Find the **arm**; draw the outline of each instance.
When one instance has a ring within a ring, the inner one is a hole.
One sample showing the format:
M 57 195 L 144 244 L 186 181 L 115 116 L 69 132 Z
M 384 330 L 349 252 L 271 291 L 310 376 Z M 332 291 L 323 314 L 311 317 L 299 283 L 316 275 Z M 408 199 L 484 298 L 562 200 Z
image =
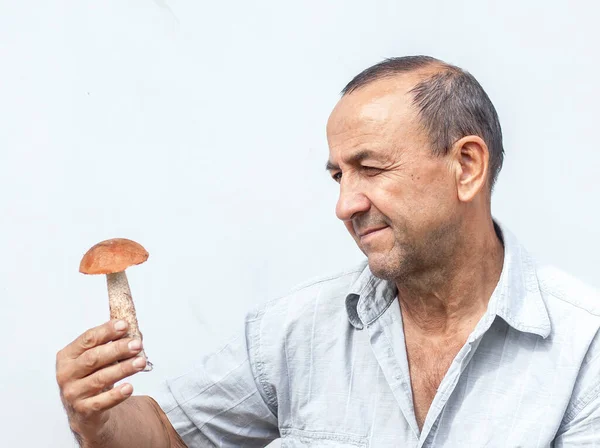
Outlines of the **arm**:
M 264 377 L 256 370 L 259 342 L 248 344 L 248 339 L 255 342 L 257 325 L 255 320 L 247 325 L 248 333 L 232 341 L 221 350 L 205 358 L 197 368 L 165 384 L 156 401 L 148 396 L 131 396 L 134 388 L 127 383 L 114 387 L 115 383 L 142 370 L 145 365 L 145 358 L 136 356 L 142 349 L 141 344 L 132 347 L 132 338 L 124 337 L 127 327 L 117 327 L 113 321 L 87 331 L 57 354 L 56 375 L 62 401 L 68 416 L 70 427 L 82 448 L 142 448 L 191 447 L 219 446 L 224 447 L 262 447 L 279 436 L 275 398 L 272 394 L 264 392 Z
M 237 448 L 241 446 L 248 448 L 264 447 L 273 440 L 279 437 L 278 418 L 276 394 L 271 390 L 271 381 L 266 376 L 266 371 L 272 373 L 272 369 L 267 365 L 260 349 L 260 317 L 247 319 L 245 333 L 231 340 L 219 350 L 198 360 L 192 368 L 184 374 L 163 382 L 159 390 L 153 395 L 184 442 L 190 447 L 208 447 Z
M 580 370 L 573 392 L 571 402 L 565 413 L 565 417 L 557 433 L 552 445 L 554 448 L 595 447 L 600 446 L 600 329 L 591 344 Z
M 562 427 L 554 441 L 553 448 L 595 447 L 600 446 L 600 396 L 596 396 L 568 423 Z M 600 385 L 597 386 L 598 392 L 600 395 Z
M 167 447 L 174 448 L 187 448 L 186 444 L 181 439 L 156 401 L 148 396 L 134 396 L 119 405 L 111 409 L 109 419 L 103 431 L 91 438 L 85 439 L 78 437 L 80 445 L 84 448 L 132 448 L 141 447 L 150 448 L 154 447 L 159 448 Z

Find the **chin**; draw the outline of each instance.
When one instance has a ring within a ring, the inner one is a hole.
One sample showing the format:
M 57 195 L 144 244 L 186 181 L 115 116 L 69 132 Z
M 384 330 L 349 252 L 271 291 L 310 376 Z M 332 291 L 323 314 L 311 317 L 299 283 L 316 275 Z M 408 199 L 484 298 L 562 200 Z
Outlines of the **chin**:
M 400 278 L 402 275 L 402 265 L 400 257 L 391 257 L 390 255 L 376 254 L 370 254 L 368 257 L 369 268 L 374 276 L 386 280 L 394 280 Z

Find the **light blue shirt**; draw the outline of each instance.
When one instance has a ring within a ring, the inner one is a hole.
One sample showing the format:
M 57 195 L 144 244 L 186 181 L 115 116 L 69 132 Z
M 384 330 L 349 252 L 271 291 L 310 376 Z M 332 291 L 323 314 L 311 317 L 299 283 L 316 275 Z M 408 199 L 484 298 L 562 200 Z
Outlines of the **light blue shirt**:
M 421 432 L 415 418 L 401 315 L 394 284 L 374 277 L 365 262 L 347 272 L 313 281 L 247 315 L 243 334 L 219 351 L 204 358 L 198 367 L 166 382 L 156 398 L 179 434 L 190 447 L 260 447 L 281 436 L 283 447 L 461 447 L 600 447 L 600 294 L 555 268 L 538 266 L 510 232 L 496 221 L 506 249 L 502 274 L 485 313 L 454 360 L 439 387 Z

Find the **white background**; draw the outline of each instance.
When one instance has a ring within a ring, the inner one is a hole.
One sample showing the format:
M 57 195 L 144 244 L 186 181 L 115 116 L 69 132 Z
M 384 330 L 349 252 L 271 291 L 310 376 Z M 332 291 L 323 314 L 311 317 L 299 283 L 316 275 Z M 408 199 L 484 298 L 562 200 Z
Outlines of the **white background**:
M 51 447 L 74 446 L 60 402 L 54 375 L 55 353 L 86 329 L 108 320 L 105 279 L 78 274 L 80 257 L 92 244 L 111 237 L 127 237 L 142 243 L 151 254 L 147 263 L 128 271 L 148 355 L 157 368 L 132 378 L 136 394 L 150 394 L 165 377 L 177 374 L 240 329 L 244 313 L 255 304 L 277 297 L 304 280 L 343 269 L 363 257 L 334 215 L 337 187 L 323 170 L 327 155 L 325 123 L 342 87 L 361 70 L 389 55 L 428 54 L 466 68 L 479 79 L 498 109 L 505 137 L 506 161 L 493 201 L 493 212 L 540 259 L 556 265 L 595 286 L 599 286 L 598 197 L 600 193 L 598 50 L 600 35 L 596 2 L 538 1 L 453 2 L 349 1 L 194 1 L 188 0 L 18 1 L 0 0 L 0 399 L 2 446 Z

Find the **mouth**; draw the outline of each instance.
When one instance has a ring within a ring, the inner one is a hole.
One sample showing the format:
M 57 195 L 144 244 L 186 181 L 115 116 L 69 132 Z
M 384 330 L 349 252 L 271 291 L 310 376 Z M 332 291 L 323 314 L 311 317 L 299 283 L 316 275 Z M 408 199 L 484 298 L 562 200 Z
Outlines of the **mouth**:
M 369 228 L 365 230 L 358 234 L 359 238 L 363 240 L 367 237 L 373 236 L 380 232 L 380 231 L 385 229 L 389 226 L 382 226 L 384 227 L 370 228 Z

